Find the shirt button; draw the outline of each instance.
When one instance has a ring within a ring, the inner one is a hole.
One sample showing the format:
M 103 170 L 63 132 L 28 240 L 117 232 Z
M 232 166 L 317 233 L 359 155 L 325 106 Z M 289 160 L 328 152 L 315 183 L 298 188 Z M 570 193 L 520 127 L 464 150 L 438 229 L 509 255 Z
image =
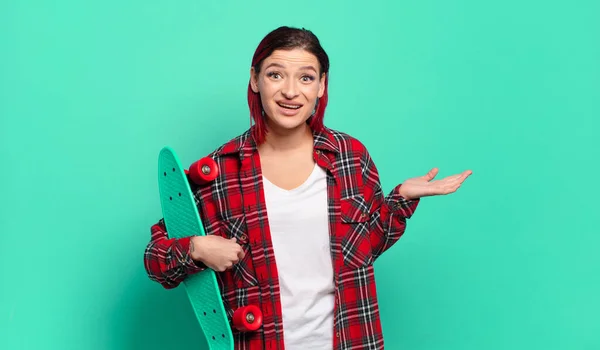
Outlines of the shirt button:
M 242 234 L 240 237 L 240 241 L 245 241 L 247 240 L 247 236 L 246 234 Z
M 336 332 L 336 337 L 339 338 L 340 336 L 339 332 Z

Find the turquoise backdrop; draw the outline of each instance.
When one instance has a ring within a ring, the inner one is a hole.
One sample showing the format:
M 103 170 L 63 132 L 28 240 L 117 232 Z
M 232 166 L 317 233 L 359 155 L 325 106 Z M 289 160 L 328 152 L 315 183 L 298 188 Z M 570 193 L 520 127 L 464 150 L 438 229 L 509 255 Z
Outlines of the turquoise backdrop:
M 423 175 L 433 166 L 440 167 L 440 178 L 470 168 L 474 173 L 457 194 L 423 200 L 402 240 L 375 263 L 386 348 L 419 350 L 600 349 L 600 229 L 598 172 L 600 119 L 600 2 L 590 1 L 374 1 L 363 2 L 325 1 L 282 2 L 276 1 L 29 1 L 5 1 L 0 4 L 0 177 L 0 349 L 203 349 L 203 339 L 182 287 L 169 292 L 147 278 L 141 261 L 151 225 L 161 216 L 156 174 L 158 152 L 165 144 L 174 148 L 188 165 L 250 126 L 245 96 L 251 56 L 261 37 L 279 25 L 305 26 L 318 34 L 331 59 L 330 102 L 325 121 L 331 127 L 351 134 L 366 143 L 378 167 L 385 192 L 408 177 Z

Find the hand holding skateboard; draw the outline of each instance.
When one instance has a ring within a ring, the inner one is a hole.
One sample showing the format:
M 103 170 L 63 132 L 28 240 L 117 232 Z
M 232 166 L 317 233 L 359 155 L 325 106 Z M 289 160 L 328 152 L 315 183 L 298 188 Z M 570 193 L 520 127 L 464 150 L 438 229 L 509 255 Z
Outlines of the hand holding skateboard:
M 210 235 L 205 236 L 196 236 L 191 239 L 191 255 L 193 260 L 202 262 L 203 264 L 217 272 L 222 272 L 230 268 L 244 258 L 245 254 L 241 246 L 236 243 L 236 238 L 227 239 L 220 236 Z

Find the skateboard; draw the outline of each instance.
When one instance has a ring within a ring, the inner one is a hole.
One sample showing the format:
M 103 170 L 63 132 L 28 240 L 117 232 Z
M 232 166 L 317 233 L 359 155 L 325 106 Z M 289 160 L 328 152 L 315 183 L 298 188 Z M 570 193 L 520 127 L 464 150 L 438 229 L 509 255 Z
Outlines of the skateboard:
M 210 157 L 203 158 L 193 163 L 188 170 L 183 168 L 174 150 L 169 147 L 165 147 L 159 152 L 158 167 L 158 176 L 160 199 L 163 217 L 169 238 L 181 238 L 194 235 L 206 235 L 189 183 L 190 180 L 200 185 L 209 183 L 217 177 L 219 172 L 216 162 Z M 187 276 L 183 283 L 195 314 L 211 350 L 234 350 L 234 343 L 231 326 L 244 333 L 257 330 L 262 324 L 262 314 L 259 308 L 254 305 L 245 306 L 235 310 L 232 319 L 231 325 L 228 320 L 214 270 L 208 268 L 200 272 Z

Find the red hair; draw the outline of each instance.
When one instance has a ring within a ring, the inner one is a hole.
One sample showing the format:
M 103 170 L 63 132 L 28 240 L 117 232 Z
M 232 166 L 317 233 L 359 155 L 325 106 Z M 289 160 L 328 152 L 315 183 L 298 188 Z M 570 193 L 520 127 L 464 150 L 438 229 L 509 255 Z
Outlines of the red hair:
M 300 48 L 308 51 L 315 55 L 320 65 L 320 75 L 321 77 L 324 73 L 326 77 L 323 96 L 319 98 L 317 104 L 315 112 L 308 120 L 310 127 L 314 130 L 321 130 L 324 126 L 323 122 L 325 110 L 328 102 L 329 60 L 317 37 L 310 30 L 285 27 L 286 26 L 275 29 L 265 36 L 259 44 L 254 54 L 252 61 L 252 66 L 257 74 L 260 72 L 263 61 L 272 54 L 273 51 L 280 49 L 291 49 Z M 266 125 L 260 94 L 253 91 L 249 81 L 248 88 L 248 103 L 250 111 L 251 122 L 254 121 L 255 127 L 252 134 L 259 145 L 264 142 L 267 132 Z

